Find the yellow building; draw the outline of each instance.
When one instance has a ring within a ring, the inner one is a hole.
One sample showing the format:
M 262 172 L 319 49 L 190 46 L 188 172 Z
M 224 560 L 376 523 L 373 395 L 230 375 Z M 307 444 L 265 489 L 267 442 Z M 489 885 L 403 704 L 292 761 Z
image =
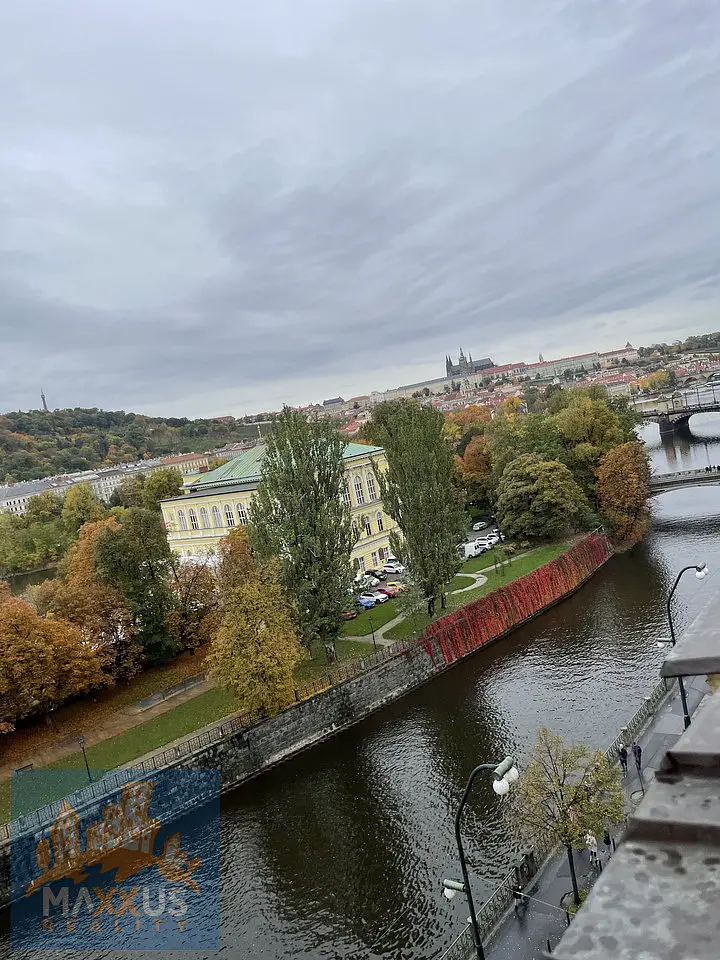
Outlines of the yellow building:
M 184 477 L 193 475 L 208 467 L 211 455 L 207 454 L 201 454 L 190 453 L 186 454 L 174 455 L 164 457 L 163 462 L 166 467 L 177 469 Z
M 161 507 L 171 549 L 183 557 L 201 556 L 214 549 L 230 528 L 247 523 L 249 505 L 261 479 L 261 466 L 265 451 L 264 445 L 257 445 L 212 471 L 199 475 L 188 487 L 185 495 L 161 502 Z M 345 448 L 344 456 L 346 477 L 344 496 L 351 510 L 352 522 L 357 538 L 352 554 L 353 565 L 363 570 L 381 566 L 390 553 L 389 533 L 398 527 L 384 511 L 373 469 L 386 469 L 387 462 L 382 448 L 350 443 Z

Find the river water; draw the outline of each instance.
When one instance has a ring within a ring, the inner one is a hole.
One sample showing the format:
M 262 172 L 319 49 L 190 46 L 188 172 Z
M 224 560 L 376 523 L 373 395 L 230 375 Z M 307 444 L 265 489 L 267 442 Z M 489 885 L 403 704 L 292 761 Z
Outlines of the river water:
M 670 492 L 653 501 L 653 525 L 645 542 L 627 554 L 614 558 L 582 591 L 508 637 L 338 737 L 286 763 L 224 799 L 222 831 L 222 956 L 231 960 L 273 960 L 301 956 L 312 958 L 435 958 L 463 926 L 468 910 L 461 896 L 449 903 L 441 895 L 441 879 L 458 875 L 452 818 L 470 769 L 478 762 L 498 760 L 510 752 L 522 761 L 529 753 L 538 726 L 545 725 L 566 737 L 602 747 L 611 741 L 657 679 L 662 654 L 652 640 L 668 633 L 663 605 L 674 575 L 682 565 L 706 560 L 711 574 L 702 584 L 688 574 L 677 593 L 677 624 L 681 629 L 720 581 L 720 486 Z M 503 818 L 500 804 L 488 780 L 478 782 L 466 814 L 465 834 L 477 903 L 481 902 L 510 865 L 518 849 Z M 693 416 L 689 432 L 661 441 L 656 425 L 642 431 L 657 473 L 720 464 L 720 415 Z

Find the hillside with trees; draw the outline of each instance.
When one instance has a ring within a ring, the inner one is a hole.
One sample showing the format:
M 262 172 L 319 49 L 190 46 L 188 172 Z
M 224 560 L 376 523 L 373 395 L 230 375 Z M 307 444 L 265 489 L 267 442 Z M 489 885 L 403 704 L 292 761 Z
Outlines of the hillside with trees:
M 76 408 L 71 410 L 14 412 L 0 414 L 0 482 L 17 482 L 172 454 L 202 451 L 257 436 L 258 428 L 251 418 L 227 422 L 213 419 L 161 418 L 120 411 Z

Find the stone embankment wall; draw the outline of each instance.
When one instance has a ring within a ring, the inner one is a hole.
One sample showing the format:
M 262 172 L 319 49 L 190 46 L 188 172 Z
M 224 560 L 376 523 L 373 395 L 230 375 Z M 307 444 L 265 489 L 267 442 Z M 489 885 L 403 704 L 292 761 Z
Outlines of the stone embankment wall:
M 282 711 L 277 716 L 246 725 L 237 718 L 213 726 L 171 747 L 135 762 L 129 771 L 119 771 L 67 799 L 74 810 L 105 796 L 131 775 L 137 777 L 161 769 L 218 769 L 222 792 L 229 791 L 301 751 L 349 727 L 432 678 L 481 647 L 495 641 L 576 591 L 612 556 L 612 546 L 605 535 L 592 534 L 552 562 L 432 624 L 423 638 L 406 645 L 398 644 L 365 661 L 366 667 L 358 674 Z M 13 835 L 33 836 L 35 843 L 47 830 L 60 809 L 59 802 L 13 823 Z M 0 905 L 7 902 L 10 887 L 5 878 L 9 860 L 9 841 L 0 844 Z

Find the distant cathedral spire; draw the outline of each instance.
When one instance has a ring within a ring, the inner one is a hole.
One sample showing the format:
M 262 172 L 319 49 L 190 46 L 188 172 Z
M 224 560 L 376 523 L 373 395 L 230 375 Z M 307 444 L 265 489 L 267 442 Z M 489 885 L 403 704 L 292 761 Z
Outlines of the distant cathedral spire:
M 49 412 L 44 392 L 41 387 L 41 398 L 44 412 Z

